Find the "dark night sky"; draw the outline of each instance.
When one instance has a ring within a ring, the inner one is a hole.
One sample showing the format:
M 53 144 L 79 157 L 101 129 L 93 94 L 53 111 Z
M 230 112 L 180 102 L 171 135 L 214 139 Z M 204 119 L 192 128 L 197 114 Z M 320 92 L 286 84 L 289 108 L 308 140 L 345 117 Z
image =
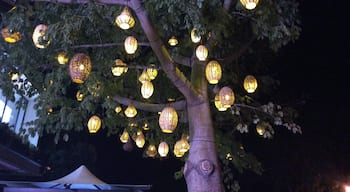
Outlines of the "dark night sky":
M 350 13 L 344 0 L 320 1 L 300 0 L 302 19 L 302 32 L 299 40 L 285 47 L 278 54 L 274 64 L 281 80 L 280 92 L 287 94 L 291 101 L 297 101 L 300 114 L 298 122 L 303 128 L 303 135 L 295 135 L 285 130 L 277 130 L 275 138 L 271 140 L 256 138 L 249 140 L 247 148 L 256 154 L 263 164 L 265 171 L 261 177 L 250 173 L 238 175 L 242 184 L 242 191 L 278 191 L 279 185 L 287 186 L 296 180 L 298 176 L 302 178 L 334 169 L 350 174 L 350 131 L 349 120 L 350 96 L 349 92 L 350 60 L 350 31 L 347 26 Z M 182 162 L 170 160 L 155 160 L 143 159 L 140 153 L 125 153 L 115 138 L 105 138 L 106 142 L 98 145 L 98 153 L 96 170 L 94 172 L 97 176 L 108 183 L 129 184 L 153 184 L 155 192 L 161 191 L 174 192 L 186 191 L 184 181 L 174 181 L 173 172 L 181 168 Z M 92 138 L 92 142 L 99 143 L 97 139 Z M 115 147 L 115 151 L 109 151 Z

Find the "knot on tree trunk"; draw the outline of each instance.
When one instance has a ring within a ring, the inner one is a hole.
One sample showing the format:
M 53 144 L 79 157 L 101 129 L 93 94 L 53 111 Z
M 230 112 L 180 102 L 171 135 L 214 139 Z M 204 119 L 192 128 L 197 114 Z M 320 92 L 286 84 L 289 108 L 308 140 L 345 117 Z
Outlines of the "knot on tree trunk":
M 215 168 L 215 167 L 214 163 L 207 159 L 202 159 L 204 160 L 200 160 L 197 164 L 195 164 L 188 160 L 185 164 L 184 171 L 184 173 L 185 177 L 191 173 L 194 170 L 200 175 L 204 177 L 208 177 L 214 172 Z

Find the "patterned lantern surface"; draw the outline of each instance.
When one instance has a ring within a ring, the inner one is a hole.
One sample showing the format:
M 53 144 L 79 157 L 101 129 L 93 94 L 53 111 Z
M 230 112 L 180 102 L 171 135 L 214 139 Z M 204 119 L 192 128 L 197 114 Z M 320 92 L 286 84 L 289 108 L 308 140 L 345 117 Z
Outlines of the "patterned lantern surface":
M 247 9 L 249 10 L 253 10 L 257 5 L 259 1 L 260 0 L 240 0 L 241 4 Z
M 150 80 L 154 80 L 158 74 L 158 71 L 153 63 L 152 65 L 151 63 L 150 68 L 149 66 L 146 70 L 148 77 L 149 75 Z
M 50 40 L 46 39 L 47 38 L 45 34 L 48 27 L 47 26 L 43 24 L 40 24 L 36 26 L 32 35 L 32 39 L 34 44 L 37 48 L 45 48 L 50 44 Z
M 115 21 L 118 26 L 122 29 L 126 30 L 133 27 L 135 23 L 135 21 L 130 12 L 129 8 L 127 7 L 125 7 L 120 15 L 116 17 Z
M 138 43 L 136 38 L 132 36 L 128 36 L 125 40 L 124 43 L 124 47 L 127 53 L 130 54 L 134 54 L 136 51 L 138 47 Z
M 124 112 L 125 115 L 130 118 L 135 117 L 137 115 L 137 111 L 133 104 L 130 104 L 126 109 Z
M 219 94 L 216 94 L 215 97 L 214 102 L 215 106 L 218 110 L 219 111 L 227 111 L 228 108 L 223 106 L 220 101 L 219 96 Z
M 59 64 L 63 64 L 62 65 L 67 63 L 68 62 L 68 58 L 65 56 L 68 55 L 64 52 L 60 52 L 57 56 L 57 60 Z
M 147 149 L 146 154 L 148 157 L 155 157 L 157 154 L 157 150 L 155 145 L 151 144 L 150 144 Z
M 206 67 L 206 77 L 209 83 L 212 84 L 217 84 L 221 78 L 222 76 L 222 70 L 220 65 L 217 61 L 213 60 L 209 62 Z
M 150 77 L 149 77 L 147 72 L 145 68 L 138 79 L 140 83 L 141 81 L 142 84 L 146 82 L 146 81 L 150 81 L 151 80 Z
M 4 40 L 5 41 L 9 43 L 15 43 L 21 39 L 21 34 L 18 32 L 13 32 L 9 30 L 10 29 L 6 27 L 1 30 L 1 34 Z
M 169 45 L 174 46 L 176 46 L 178 43 L 178 41 L 175 36 L 172 36 L 168 41 Z
M 199 45 L 196 49 L 196 54 L 197 58 L 201 61 L 205 61 L 207 59 L 208 53 L 208 49 L 203 45 Z
M 243 85 L 245 90 L 249 93 L 251 93 L 255 92 L 256 88 L 257 90 L 258 85 L 257 81 L 255 77 L 251 75 L 247 75 L 244 80 L 244 81 Z
M 91 64 L 90 57 L 87 55 L 83 53 L 78 53 L 72 57 L 70 61 L 69 68 L 70 76 L 73 82 L 76 83 L 81 84 L 86 80 L 90 73 L 91 69 Z
M 95 115 L 91 117 L 88 122 L 88 129 L 90 133 L 95 133 L 100 129 L 101 125 L 101 119 L 96 115 Z
M 223 107 L 229 108 L 234 103 L 235 99 L 234 93 L 230 87 L 224 86 L 226 87 L 221 88 L 219 92 L 219 97 L 220 103 L 221 103 Z
M 147 99 L 151 97 L 154 91 L 154 87 L 151 81 L 146 81 L 142 84 L 141 89 L 141 93 L 143 98 Z
M 135 140 L 135 143 L 138 148 L 143 148 L 143 147 L 145 143 L 145 139 L 143 134 L 139 134 L 139 136 L 138 134 Z
M 196 29 L 195 28 L 191 30 L 191 40 L 193 43 L 197 43 L 201 41 L 201 36 L 197 35 L 196 34 Z
M 122 143 L 127 143 L 130 137 L 128 132 L 124 129 L 123 133 L 121 134 L 120 138 L 119 138 Z
M 174 147 L 173 152 L 176 157 L 180 157 L 184 156 L 185 153 L 180 151 L 180 146 L 179 141 L 177 141 Z
M 162 132 L 167 133 L 172 133 L 175 129 L 177 125 L 178 121 L 178 116 L 176 111 L 173 107 L 167 106 L 169 107 L 165 107 L 162 111 L 159 118 L 159 125 L 162 131 Z
M 115 62 L 115 66 L 113 66 L 111 70 L 113 75 L 116 76 L 120 76 L 127 72 L 128 71 L 128 67 L 126 63 L 125 63 L 121 60 L 120 59 L 116 59 Z
M 166 157 L 169 151 L 169 147 L 167 143 L 163 141 L 163 142 L 160 143 L 158 147 L 158 152 L 161 157 Z

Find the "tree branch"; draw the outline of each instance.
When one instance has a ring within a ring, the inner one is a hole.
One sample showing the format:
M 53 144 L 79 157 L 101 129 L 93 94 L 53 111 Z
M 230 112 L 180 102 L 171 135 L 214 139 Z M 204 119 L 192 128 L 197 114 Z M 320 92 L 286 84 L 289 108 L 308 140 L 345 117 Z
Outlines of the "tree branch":
M 190 67 L 192 66 L 193 59 L 192 58 L 183 56 L 179 54 L 175 54 L 177 55 L 173 56 L 174 61 L 179 64 Z
M 232 0 L 224 0 L 223 4 L 223 8 L 226 9 L 224 10 L 228 12 L 232 3 Z
M 93 48 L 108 47 L 119 46 L 123 46 L 124 44 L 125 43 L 118 42 L 116 43 L 110 43 L 94 44 L 83 44 L 79 45 L 71 46 L 72 49 L 81 48 Z M 150 46 L 150 44 L 146 42 L 141 42 L 137 44 L 140 46 Z
M 49 2 L 56 3 L 73 4 L 83 4 L 91 2 L 91 0 L 30 0 L 33 2 Z M 117 5 L 115 4 L 123 5 L 127 5 L 128 1 L 129 0 L 95 0 L 95 3 L 100 4 L 108 4 Z
M 174 109 L 178 111 L 185 110 L 186 108 L 186 101 L 184 100 L 173 102 L 172 102 L 165 104 L 154 104 L 141 102 L 133 100 L 120 96 L 119 97 L 118 95 L 113 97 L 113 100 L 123 105 L 128 105 L 132 102 L 135 107 L 136 108 L 144 111 L 153 112 L 158 112 L 162 111 L 163 108 L 169 106 L 173 107 Z
M 223 58 L 223 60 L 222 64 L 226 65 L 231 63 L 235 60 L 239 58 L 239 57 L 244 54 L 243 53 L 247 51 L 251 44 L 254 42 L 255 38 L 256 37 L 253 37 L 247 42 L 237 51 L 235 53 Z

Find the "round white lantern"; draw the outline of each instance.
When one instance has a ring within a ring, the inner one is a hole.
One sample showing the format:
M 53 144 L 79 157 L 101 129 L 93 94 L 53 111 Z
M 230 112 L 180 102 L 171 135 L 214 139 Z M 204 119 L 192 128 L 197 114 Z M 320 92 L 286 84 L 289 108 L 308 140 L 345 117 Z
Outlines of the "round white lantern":
M 208 53 L 208 49 L 203 45 L 199 45 L 196 49 L 196 54 L 197 58 L 201 61 L 205 61 L 207 59 Z
M 162 111 L 159 118 L 159 125 L 162 131 L 162 132 L 167 133 L 172 133 L 175 129 L 177 125 L 178 121 L 178 116 L 176 111 L 173 107 L 167 106 L 169 107 L 165 107 Z
M 163 142 L 160 143 L 158 147 L 158 152 L 161 157 L 166 157 L 169 151 L 169 147 L 167 143 L 163 141 Z
M 124 47 L 127 53 L 130 54 L 134 54 L 136 51 L 138 47 L 138 43 L 136 38 L 132 36 L 128 36 L 125 40 L 124 43 Z
M 151 81 L 146 81 L 142 84 L 141 89 L 141 93 L 143 98 L 147 99 L 151 97 L 154 91 L 154 87 Z

